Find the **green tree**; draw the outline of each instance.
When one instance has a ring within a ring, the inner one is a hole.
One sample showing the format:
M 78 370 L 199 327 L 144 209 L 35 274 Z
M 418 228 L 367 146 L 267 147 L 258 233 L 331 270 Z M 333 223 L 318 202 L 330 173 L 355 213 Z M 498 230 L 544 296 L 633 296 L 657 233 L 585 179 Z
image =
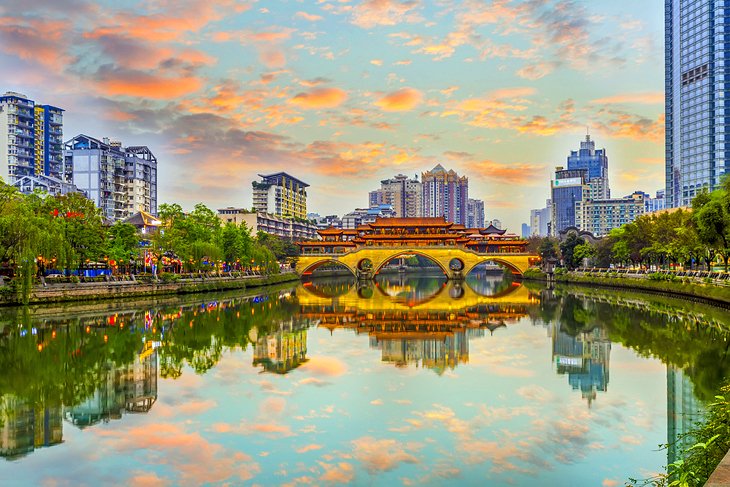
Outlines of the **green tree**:
M 574 249 L 574 260 L 581 266 L 586 259 L 589 261 L 593 261 L 597 255 L 597 251 L 595 247 L 586 241 L 585 243 L 577 245 Z
M 574 233 L 570 233 L 567 238 L 563 241 L 559 245 L 564 265 L 569 269 L 573 269 L 581 265 L 581 259 L 575 255 L 575 248 L 584 244 L 585 244 L 585 240 Z
M 223 260 L 227 262 L 232 263 L 246 257 L 245 252 L 242 232 L 236 226 L 233 222 L 228 222 L 223 226 L 220 239 L 221 247 L 223 254 Z
M 552 259 L 557 259 L 559 255 L 558 245 L 556 240 L 548 237 L 545 237 L 540 243 L 538 247 L 538 253 L 543 260 Z
M 726 272 L 728 268 L 728 259 L 730 255 L 730 209 L 728 204 L 730 199 L 727 190 L 723 189 L 709 194 L 702 193 L 693 199 L 693 220 L 696 226 L 699 240 L 709 248 L 713 250 L 723 257 Z M 727 187 L 728 179 L 725 184 Z
M 131 224 L 118 221 L 108 229 L 109 242 L 108 251 L 109 258 L 117 261 L 121 263 L 129 263 L 137 254 L 139 246 L 139 238 L 137 234 L 137 229 Z

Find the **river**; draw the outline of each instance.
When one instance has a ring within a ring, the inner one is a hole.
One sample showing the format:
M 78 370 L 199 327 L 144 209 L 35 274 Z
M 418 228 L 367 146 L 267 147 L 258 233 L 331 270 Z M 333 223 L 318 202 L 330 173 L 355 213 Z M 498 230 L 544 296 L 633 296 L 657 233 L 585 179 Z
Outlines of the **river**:
M 676 456 L 675 448 L 658 448 L 687 429 L 730 371 L 724 323 L 730 323 L 730 314 L 721 309 L 658 296 L 575 287 L 550 290 L 487 274 L 472 275 L 461 286 L 437 276 L 416 277 L 395 274 L 363 286 L 348 279 L 322 279 L 250 295 L 239 293 L 162 298 L 148 301 L 87 303 L 77 306 L 0 309 L 0 456 L 2 485 L 186 485 L 209 484 L 296 485 L 539 485 L 612 486 L 658 473 Z

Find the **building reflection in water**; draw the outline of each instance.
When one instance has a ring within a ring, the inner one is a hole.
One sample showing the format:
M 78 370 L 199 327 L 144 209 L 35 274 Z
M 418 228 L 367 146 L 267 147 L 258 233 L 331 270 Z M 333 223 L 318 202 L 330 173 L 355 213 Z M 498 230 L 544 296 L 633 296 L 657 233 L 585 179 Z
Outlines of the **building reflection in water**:
M 253 353 L 253 366 L 263 365 L 263 371 L 280 374 L 284 374 L 298 367 L 307 361 L 307 329 L 309 325 L 308 321 L 292 318 L 286 321 L 281 321 L 270 331 L 263 335 L 255 337 L 255 343 Z
M 381 350 L 382 361 L 401 367 L 409 365 L 431 369 L 440 374 L 447 369 L 453 369 L 459 364 L 468 362 L 469 354 L 469 339 L 484 336 L 485 332 L 481 329 L 452 329 L 444 332 L 418 333 L 414 334 L 398 333 L 392 334 L 373 332 L 370 337 L 370 347 Z
M 16 396 L 9 394 L 0 398 L 0 456 L 4 457 L 9 460 L 13 460 L 23 457 L 38 448 L 52 446 L 63 442 L 62 407 L 34 407 Z
M 694 424 L 701 420 L 704 413 L 704 408 L 696 397 L 693 385 L 689 378 L 681 369 L 671 365 L 667 365 L 667 460 L 669 465 L 682 457 L 681 452 L 692 445 L 694 441 L 685 435 L 693 428 Z
M 64 416 L 66 420 L 80 428 L 84 428 L 102 422 L 120 419 L 124 413 L 145 413 L 149 411 L 157 400 L 157 380 L 158 364 L 156 348 L 153 342 L 148 341 L 137 359 L 130 364 L 119 366 L 115 365 L 110 361 L 104 366 L 103 380 L 92 396 L 76 406 L 66 408 Z
M 81 428 L 112 419 L 120 419 L 123 413 L 147 413 L 157 399 L 157 356 L 153 342 L 147 342 L 137 359 L 129 365 L 117 366 L 109 360 L 105 365 L 101 384 L 91 396 L 80 404 L 72 407 L 64 407 L 60 405 L 52 407 L 36 407 L 12 394 L 6 394 L 0 398 L 0 456 L 10 460 L 17 459 L 39 448 L 52 446 L 63 442 L 63 418 Z
M 606 392 L 609 380 L 609 368 L 611 344 L 605 329 L 601 327 L 597 327 L 591 330 L 580 332 L 574 336 L 561 330 L 561 322 L 557 322 L 551 326 L 552 338 L 552 358 L 556 365 L 556 372 L 561 375 L 568 374 L 568 381 L 574 390 L 580 390 L 582 398 L 587 400 L 589 407 L 596 398 L 598 391 Z

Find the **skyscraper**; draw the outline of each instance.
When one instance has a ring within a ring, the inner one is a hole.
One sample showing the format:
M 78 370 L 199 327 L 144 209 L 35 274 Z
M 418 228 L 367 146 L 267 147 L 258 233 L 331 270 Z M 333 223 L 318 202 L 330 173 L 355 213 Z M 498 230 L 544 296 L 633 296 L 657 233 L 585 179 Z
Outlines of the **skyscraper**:
M 586 135 L 585 141 L 581 141 L 579 150 L 575 151 L 571 151 L 567 159 L 567 170 L 587 170 L 587 181 L 591 186 L 591 199 L 606 199 L 610 198 L 610 194 L 608 174 L 608 159 L 605 149 L 595 149 L 595 141 L 591 140 L 590 135 Z
M 73 189 L 71 169 L 64 166 L 63 147 L 63 109 L 49 105 L 37 105 L 25 95 L 13 92 L 6 92 L 0 99 L 0 176 L 9 184 L 14 185 L 22 191 L 27 192 L 39 187 L 53 193 L 65 193 Z
M 423 217 L 445 217 L 448 222 L 467 225 L 468 177 L 461 177 L 453 170 L 446 171 L 439 163 L 433 170 L 422 173 L 421 181 L 423 188 Z
M 704 189 L 711 191 L 718 187 L 722 178 L 730 169 L 730 136 L 725 129 L 730 123 L 730 97 L 725 96 L 728 90 L 726 72 L 730 67 L 730 51 L 725 47 L 730 31 L 730 6 L 721 0 L 665 0 L 665 34 L 666 192 L 666 207 L 690 206 L 694 196 Z
M 584 169 L 567 170 L 562 167 L 557 167 L 555 171 L 555 177 L 551 184 L 552 215 L 551 216 L 551 235 L 557 236 L 559 232 L 565 229 L 576 225 L 576 202 L 581 202 L 589 190 L 589 186 L 586 183 L 588 170 Z
M 369 206 L 374 207 L 384 204 L 391 205 L 397 217 L 401 218 L 406 217 L 422 217 L 422 186 L 417 178 L 411 179 L 401 173 L 393 178 L 381 181 L 381 188 L 369 193 Z

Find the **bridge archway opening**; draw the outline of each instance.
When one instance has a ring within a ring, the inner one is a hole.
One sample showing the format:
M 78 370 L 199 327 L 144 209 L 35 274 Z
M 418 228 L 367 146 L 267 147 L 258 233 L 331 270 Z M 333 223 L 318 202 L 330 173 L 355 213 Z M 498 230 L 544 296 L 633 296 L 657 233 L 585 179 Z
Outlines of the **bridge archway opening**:
M 514 266 L 507 262 L 490 259 L 485 259 L 469 269 L 466 275 L 466 281 L 470 288 L 478 295 L 488 297 L 496 297 L 508 294 L 521 285 L 521 272 Z
M 355 272 L 346 265 L 336 260 L 330 259 L 324 259 L 310 265 L 301 272 L 301 276 L 305 278 L 330 277 L 344 277 L 351 278 L 355 277 Z
M 469 269 L 468 269 L 467 274 L 471 274 L 473 272 L 492 273 L 496 273 L 508 271 L 516 277 L 521 278 L 522 276 L 522 271 L 515 265 L 508 260 L 495 257 L 488 257 L 478 262 Z
M 374 275 L 378 275 L 382 273 L 408 272 L 417 271 L 422 275 L 428 273 L 436 274 L 440 273 L 447 277 L 449 275 L 447 271 L 440 262 L 427 254 L 416 251 L 409 250 L 398 253 L 388 257 L 374 270 Z

